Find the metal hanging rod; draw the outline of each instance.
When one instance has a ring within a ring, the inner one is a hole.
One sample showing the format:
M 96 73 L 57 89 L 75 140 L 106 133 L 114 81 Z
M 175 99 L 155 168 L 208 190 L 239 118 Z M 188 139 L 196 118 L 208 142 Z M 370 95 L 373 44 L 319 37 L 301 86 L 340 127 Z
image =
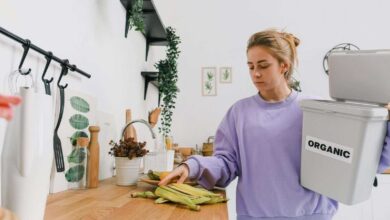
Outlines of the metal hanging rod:
M 91 76 L 91 75 L 78 68 L 77 67 L 76 65 L 72 65 L 57 57 L 53 55 L 51 55 L 52 59 L 64 66 L 68 67 L 71 71 L 75 71 L 88 78 L 92 77 Z M 22 44 L 22 45 L 26 45 L 27 43 L 28 42 L 24 39 L 8 31 L 0 26 L 0 33 L 1 33 L 10 38 Z M 31 43 L 30 46 L 30 48 L 43 55 L 46 57 L 50 57 L 50 53 L 42 49 Z

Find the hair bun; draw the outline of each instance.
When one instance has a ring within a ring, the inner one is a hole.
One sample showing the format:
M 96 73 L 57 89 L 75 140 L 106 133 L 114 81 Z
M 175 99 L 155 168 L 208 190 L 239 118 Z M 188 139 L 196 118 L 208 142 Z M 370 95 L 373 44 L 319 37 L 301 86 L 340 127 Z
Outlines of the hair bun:
M 285 38 L 294 43 L 295 47 L 298 47 L 300 43 L 300 40 L 292 34 L 290 33 L 284 32 L 283 34 Z
M 300 43 L 300 39 L 296 38 L 298 37 L 293 36 L 294 43 L 296 47 L 298 47 Z

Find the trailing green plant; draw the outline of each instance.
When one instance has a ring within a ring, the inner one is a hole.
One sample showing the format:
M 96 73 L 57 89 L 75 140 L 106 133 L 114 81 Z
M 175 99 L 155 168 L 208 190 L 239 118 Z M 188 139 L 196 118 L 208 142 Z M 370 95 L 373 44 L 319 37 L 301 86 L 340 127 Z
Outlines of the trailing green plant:
M 144 24 L 143 9 L 143 0 L 135 0 L 129 12 L 130 13 L 129 20 L 128 25 L 129 23 L 129 30 L 130 30 L 134 27 L 135 27 L 135 31 L 139 31 L 143 33 L 145 33 Z
M 159 132 L 166 136 L 170 134 L 171 129 L 170 129 L 172 121 L 173 110 L 175 107 L 176 102 L 177 94 L 179 90 L 177 86 L 178 77 L 177 72 L 177 60 L 179 56 L 180 52 L 178 46 L 181 42 L 179 37 L 176 35 L 175 31 L 171 26 L 166 29 L 167 33 L 167 39 L 168 43 L 166 53 L 166 58 L 158 62 L 154 65 L 157 69 L 159 73 L 158 78 L 159 88 L 159 92 L 162 99 L 163 104 L 161 106 L 162 109 L 161 114 L 161 125 L 159 128 Z

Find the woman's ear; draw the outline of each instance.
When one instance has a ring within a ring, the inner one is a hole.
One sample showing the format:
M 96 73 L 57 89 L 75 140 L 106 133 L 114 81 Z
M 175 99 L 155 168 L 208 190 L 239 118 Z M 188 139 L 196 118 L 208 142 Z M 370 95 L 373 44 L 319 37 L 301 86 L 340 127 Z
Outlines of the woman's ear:
M 285 74 L 288 70 L 288 64 L 286 63 L 281 63 L 282 73 Z

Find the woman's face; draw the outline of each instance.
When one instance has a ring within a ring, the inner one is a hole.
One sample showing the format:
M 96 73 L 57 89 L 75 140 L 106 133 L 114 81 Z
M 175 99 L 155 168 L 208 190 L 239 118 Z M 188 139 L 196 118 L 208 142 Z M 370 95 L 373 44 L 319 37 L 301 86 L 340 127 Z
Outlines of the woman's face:
M 287 70 L 287 64 L 281 63 L 274 57 L 268 52 L 268 50 L 261 46 L 254 46 L 249 49 L 247 53 L 247 62 L 249 69 L 252 81 L 256 87 L 260 92 L 266 92 L 272 90 L 276 90 L 287 85 L 286 79 L 284 78 L 284 74 Z

